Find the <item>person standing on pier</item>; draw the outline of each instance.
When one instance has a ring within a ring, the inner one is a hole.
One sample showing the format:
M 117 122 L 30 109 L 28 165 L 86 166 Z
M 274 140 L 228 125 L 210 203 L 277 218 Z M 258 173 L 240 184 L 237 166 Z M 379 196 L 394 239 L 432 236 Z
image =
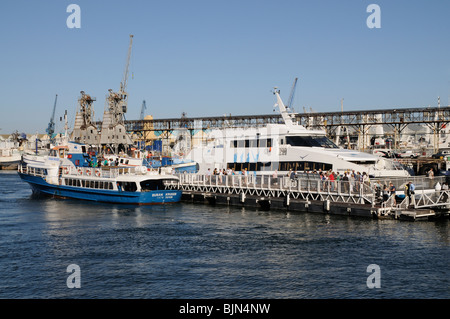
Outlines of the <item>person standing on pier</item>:
M 393 196 L 393 202 L 395 206 L 396 204 L 396 198 L 395 200 L 396 194 L 396 189 L 392 182 L 390 182 L 390 188 L 389 186 L 390 196 Z
M 408 203 L 412 202 L 411 201 L 411 197 L 410 186 L 411 182 L 409 182 L 405 184 L 405 193 L 408 198 Z
M 383 202 L 387 201 L 389 198 L 389 193 L 390 193 L 389 189 L 387 185 L 384 185 L 383 190 Z

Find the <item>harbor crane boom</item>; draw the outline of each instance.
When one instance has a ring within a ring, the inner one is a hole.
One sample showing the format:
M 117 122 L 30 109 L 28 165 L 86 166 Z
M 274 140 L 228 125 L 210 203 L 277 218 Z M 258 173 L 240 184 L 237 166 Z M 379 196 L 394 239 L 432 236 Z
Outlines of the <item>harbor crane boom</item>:
M 133 35 L 130 35 L 130 40 L 127 57 L 125 68 L 124 72 L 123 79 L 120 85 L 120 92 L 125 92 L 127 84 L 129 68 L 129 66 L 131 54 L 132 45 Z
M 145 111 L 147 107 L 146 106 L 146 102 L 144 99 L 142 105 L 141 109 L 140 118 L 142 120 L 144 120 L 145 115 Z
M 294 99 L 296 86 L 298 78 L 295 78 L 290 94 L 286 107 L 292 111 L 293 109 L 293 101 Z
M 53 134 L 54 134 L 55 130 L 55 124 L 54 120 L 56 107 L 57 101 L 57 97 L 58 95 L 56 94 L 53 110 L 52 115 L 49 122 L 48 127 L 46 131 L 51 139 Z

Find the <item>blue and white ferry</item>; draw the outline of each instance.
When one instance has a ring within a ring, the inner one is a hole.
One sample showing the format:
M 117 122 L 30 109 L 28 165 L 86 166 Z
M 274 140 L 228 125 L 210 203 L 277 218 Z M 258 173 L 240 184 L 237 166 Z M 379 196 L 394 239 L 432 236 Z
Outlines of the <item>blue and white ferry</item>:
M 29 183 L 34 193 L 38 193 L 61 198 L 69 198 L 111 203 L 134 204 L 140 205 L 161 204 L 179 202 L 181 198 L 181 191 L 166 189 L 167 184 L 178 183 L 178 178 L 163 169 L 154 170 L 143 166 L 113 166 L 89 167 L 86 162 L 89 156 L 81 146 L 70 142 L 68 146 L 60 146 L 53 149 L 48 156 L 25 156 L 18 167 L 18 173 L 21 179 Z

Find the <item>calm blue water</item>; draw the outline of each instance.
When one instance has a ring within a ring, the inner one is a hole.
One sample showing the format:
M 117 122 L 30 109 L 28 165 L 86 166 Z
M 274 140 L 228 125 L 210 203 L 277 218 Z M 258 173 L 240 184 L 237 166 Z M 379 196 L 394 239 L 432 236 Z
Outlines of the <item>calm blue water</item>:
M 232 298 L 272 298 L 276 299 L 325 298 L 450 298 L 450 258 L 449 221 L 423 222 L 360 219 L 309 213 L 291 213 L 179 203 L 168 206 L 141 207 L 99 204 L 89 202 L 33 197 L 28 184 L 22 182 L 15 172 L 2 171 L 0 175 L 0 298 L 161 298 L 165 299 Z M 66 282 L 69 275 L 66 269 L 69 264 L 78 264 L 81 270 L 81 288 L 68 289 Z M 369 289 L 366 284 L 369 274 L 366 267 L 376 263 L 380 268 L 380 288 Z

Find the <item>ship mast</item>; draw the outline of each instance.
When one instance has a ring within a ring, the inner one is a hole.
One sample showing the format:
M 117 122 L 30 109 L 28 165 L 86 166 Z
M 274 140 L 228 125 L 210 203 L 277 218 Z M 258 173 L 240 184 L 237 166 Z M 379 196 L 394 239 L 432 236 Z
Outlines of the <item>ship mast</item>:
M 273 93 L 275 96 L 276 94 L 277 102 L 278 106 L 282 117 L 284 121 L 284 122 L 288 128 L 292 129 L 294 125 L 293 121 L 294 115 L 288 112 L 286 107 L 283 102 L 279 94 L 280 92 L 280 90 L 276 87 L 275 86 Z

